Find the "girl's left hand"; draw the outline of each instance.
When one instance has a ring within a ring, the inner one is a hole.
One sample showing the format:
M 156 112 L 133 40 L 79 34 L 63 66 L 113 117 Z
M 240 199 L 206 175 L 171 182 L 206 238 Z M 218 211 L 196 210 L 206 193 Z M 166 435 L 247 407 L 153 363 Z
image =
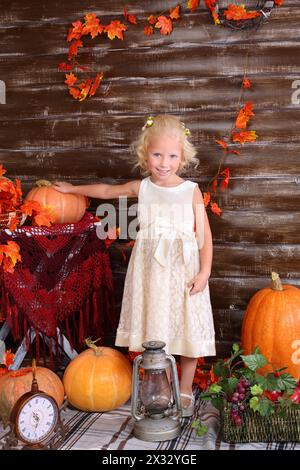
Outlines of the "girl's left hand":
M 200 272 L 200 273 L 195 276 L 187 285 L 188 288 L 192 287 L 191 288 L 189 292 L 189 295 L 194 295 L 204 290 L 207 284 L 208 279 L 207 275 L 204 274 Z

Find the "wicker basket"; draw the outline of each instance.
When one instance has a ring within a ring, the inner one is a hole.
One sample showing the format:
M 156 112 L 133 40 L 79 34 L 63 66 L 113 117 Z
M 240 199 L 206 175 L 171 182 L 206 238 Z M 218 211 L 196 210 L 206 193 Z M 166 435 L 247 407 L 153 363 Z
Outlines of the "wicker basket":
M 245 411 L 243 415 L 243 424 L 240 426 L 236 426 L 233 422 L 231 417 L 229 408 L 224 407 L 221 413 L 221 437 L 223 441 L 233 443 L 258 442 L 300 442 L 300 410 L 294 409 L 288 409 L 284 417 L 280 416 L 276 412 L 269 416 L 264 417 L 250 409 Z
M 18 221 L 19 221 L 19 225 L 21 225 L 25 222 L 26 218 L 26 214 L 25 216 L 21 211 L 14 211 L 16 212 L 12 212 L 1 214 L 0 215 L 0 229 L 3 229 L 8 228 L 10 223 L 13 218 L 13 217 L 17 217 Z

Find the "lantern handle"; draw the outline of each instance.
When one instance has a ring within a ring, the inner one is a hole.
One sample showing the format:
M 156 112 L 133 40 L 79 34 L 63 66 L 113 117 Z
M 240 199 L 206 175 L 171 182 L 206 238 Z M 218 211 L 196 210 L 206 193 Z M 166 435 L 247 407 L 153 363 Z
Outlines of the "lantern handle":
M 141 354 L 134 359 L 133 366 L 132 384 L 131 401 L 131 411 L 132 417 L 137 421 L 141 421 L 142 417 L 138 412 L 137 408 L 138 404 L 138 400 L 139 378 L 139 366 L 143 358 L 143 355 Z
M 171 365 L 171 372 L 172 382 L 171 381 L 173 396 L 175 399 L 176 409 L 176 413 L 174 417 L 178 418 L 179 420 L 182 416 L 182 412 L 180 396 L 180 390 L 178 377 L 177 370 L 176 362 L 175 358 L 171 355 L 166 354 L 166 359 L 170 361 Z

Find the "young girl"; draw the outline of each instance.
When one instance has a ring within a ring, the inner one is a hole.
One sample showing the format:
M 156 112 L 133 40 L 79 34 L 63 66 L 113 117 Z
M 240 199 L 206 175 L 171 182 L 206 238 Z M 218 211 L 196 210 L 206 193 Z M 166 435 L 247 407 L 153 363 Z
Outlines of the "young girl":
M 138 198 L 138 211 L 139 229 L 128 266 L 124 288 L 120 319 L 116 337 L 116 346 L 128 346 L 130 351 L 143 351 L 142 343 L 146 341 L 159 340 L 166 342 L 166 351 L 171 354 L 180 356 L 181 375 L 180 386 L 183 416 L 193 416 L 194 398 L 192 391 L 192 385 L 198 357 L 215 355 L 215 337 L 208 283 L 211 271 L 212 257 L 212 237 L 200 190 L 197 183 L 183 179 L 178 175 L 190 164 L 197 166 L 196 151 L 192 144 L 188 141 L 189 131 L 178 118 L 170 115 L 161 115 L 148 118 L 137 141 L 133 144 L 138 158 L 135 166 L 139 167 L 145 178 L 120 185 L 101 184 L 74 186 L 68 183 L 59 182 L 54 186 L 60 192 L 82 194 L 93 198 L 108 199 L 124 196 Z

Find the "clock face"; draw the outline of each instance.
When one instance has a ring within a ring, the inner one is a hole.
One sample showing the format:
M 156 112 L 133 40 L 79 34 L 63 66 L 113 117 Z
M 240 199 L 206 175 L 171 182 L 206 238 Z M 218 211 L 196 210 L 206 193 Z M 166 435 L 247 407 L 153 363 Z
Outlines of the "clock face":
M 25 442 L 34 444 L 45 440 L 52 432 L 56 425 L 58 417 L 58 409 L 55 400 L 48 396 L 42 394 L 33 396 L 25 403 L 19 412 L 17 419 L 17 426 L 19 437 Z

